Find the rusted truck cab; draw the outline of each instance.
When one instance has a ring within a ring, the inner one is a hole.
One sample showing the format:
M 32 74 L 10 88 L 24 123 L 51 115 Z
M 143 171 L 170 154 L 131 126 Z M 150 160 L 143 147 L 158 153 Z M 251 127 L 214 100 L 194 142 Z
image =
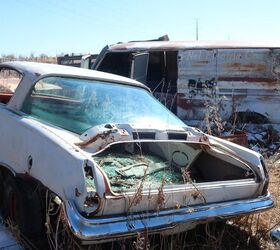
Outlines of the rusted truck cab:
M 214 105 L 218 107 L 222 120 L 228 120 L 235 114 L 244 121 L 248 120 L 260 122 L 280 123 L 280 117 L 278 113 L 279 95 L 280 57 L 280 46 L 276 44 L 263 43 L 219 42 L 203 42 L 199 41 L 191 42 L 156 41 L 147 42 L 133 42 L 116 44 L 108 47 L 102 51 L 93 66 L 94 69 L 133 78 L 147 85 L 158 99 L 188 124 L 192 121 L 200 121 L 205 118 L 207 106 Z

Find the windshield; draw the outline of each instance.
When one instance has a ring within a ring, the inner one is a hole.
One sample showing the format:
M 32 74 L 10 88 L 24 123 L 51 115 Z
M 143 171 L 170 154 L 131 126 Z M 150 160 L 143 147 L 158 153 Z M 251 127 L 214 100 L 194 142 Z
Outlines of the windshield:
M 109 123 L 124 124 L 134 124 L 146 126 L 161 127 L 167 128 L 171 126 L 185 126 L 185 124 L 169 111 L 150 94 L 147 90 L 137 87 L 127 85 L 95 80 L 89 80 L 60 77 L 46 77 L 36 83 L 31 93 L 24 103 L 22 109 L 25 113 L 40 120 L 45 121 L 76 133 L 81 134 L 90 128 L 97 125 Z

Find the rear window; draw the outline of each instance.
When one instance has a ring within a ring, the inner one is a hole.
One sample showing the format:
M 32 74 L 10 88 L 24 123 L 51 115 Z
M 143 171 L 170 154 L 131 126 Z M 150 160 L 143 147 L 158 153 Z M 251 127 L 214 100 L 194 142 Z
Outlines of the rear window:
M 115 124 L 127 124 L 150 125 L 157 128 L 162 127 L 167 128 L 169 125 L 174 126 L 186 126 L 182 122 L 153 97 L 148 91 L 142 88 L 110 82 L 106 82 L 94 80 L 77 79 L 58 77 L 49 77 L 39 80 L 35 85 L 31 94 L 25 101 L 23 105 L 22 111 L 27 114 L 35 118 L 63 128 L 76 133 L 81 134 L 91 127 L 98 125 L 110 123 Z

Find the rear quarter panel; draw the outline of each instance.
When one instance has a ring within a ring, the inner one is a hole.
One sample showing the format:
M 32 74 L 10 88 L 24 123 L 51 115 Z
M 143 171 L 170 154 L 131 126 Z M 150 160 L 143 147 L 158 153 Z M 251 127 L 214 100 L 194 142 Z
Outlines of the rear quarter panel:
M 0 106 L 0 113 L 0 161 L 3 166 L 7 166 L 18 174 L 27 174 L 38 180 L 49 189 L 64 199 L 76 199 L 81 205 L 86 195 L 83 168 L 83 163 L 84 157 L 70 145 L 45 128 L 37 121 L 23 117 L 8 110 L 4 106 Z M 31 168 L 28 162 L 30 157 L 32 157 L 32 164 Z M 80 193 L 79 197 L 74 196 L 76 190 Z

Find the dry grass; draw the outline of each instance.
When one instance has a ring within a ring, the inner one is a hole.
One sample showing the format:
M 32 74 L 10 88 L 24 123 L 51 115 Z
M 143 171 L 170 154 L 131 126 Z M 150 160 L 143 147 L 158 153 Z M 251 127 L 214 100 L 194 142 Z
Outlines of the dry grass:
M 280 225 L 280 167 L 280 163 L 279 159 L 280 153 L 278 153 L 270 160 L 266 160 L 269 170 L 270 181 L 269 186 L 269 192 L 274 196 L 276 205 L 275 208 L 262 213 L 250 215 L 232 220 L 232 224 L 236 226 L 241 230 L 247 233 L 247 242 L 254 241 L 256 245 L 259 249 L 276 249 L 274 245 L 271 240 L 270 235 L 271 230 L 275 228 Z
M 280 153 L 276 153 L 272 160 L 267 160 L 269 171 L 270 181 L 269 185 L 269 189 L 270 193 L 274 196 L 276 205 L 275 208 L 263 213 L 259 216 L 260 215 L 256 215 L 252 218 L 255 228 L 255 232 L 253 231 L 254 234 L 258 236 L 259 240 L 260 247 L 264 249 L 276 249 L 270 242 L 269 234 L 272 229 L 280 225 L 280 164 L 279 159 Z
M 159 236 L 161 235 L 148 236 L 148 232 L 139 233 L 136 238 L 132 239 L 123 240 L 105 244 L 86 247 L 81 247 L 76 241 L 66 228 L 62 226 L 59 230 L 56 224 L 52 233 L 52 241 L 57 243 L 52 245 L 51 249 L 62 249 L 61 245 L 67 246 L 73 249 L 133 249 L 139 250 L 150 249 L 166 250 L 171 249 L 231 249 L 276 249 L 270 239 L 269 235 L 270 231 L 280 223 L 280 209 L 278 201 L 276 207 L 263 213 L 235 218 L 224 223 L 223 221 L 216 223 L 212 223 L 198 226 L 196 229 L 183 233 L 170 236 Z M 276 160 L 280 157 L 280 153 L 272 160 L 267 162 L 269 167 L 270 177 L 270 183 L 269 190 L 275 197 L 277 202 L 280 198 L 279 193 L 280 187 L 279 183 L 280 175 L 280 161 Z M 57 236 L 57 231 L 60 231 L 60 237 Z M 142 186 L 138 192 L 142 193 Z M 161 191 L 162 186 L 159 190 L 159 198 Z M 60 223 L 61 218 L 58 218 L 58 223 Z M 135 200 L 131 205 L 134 205 Z

